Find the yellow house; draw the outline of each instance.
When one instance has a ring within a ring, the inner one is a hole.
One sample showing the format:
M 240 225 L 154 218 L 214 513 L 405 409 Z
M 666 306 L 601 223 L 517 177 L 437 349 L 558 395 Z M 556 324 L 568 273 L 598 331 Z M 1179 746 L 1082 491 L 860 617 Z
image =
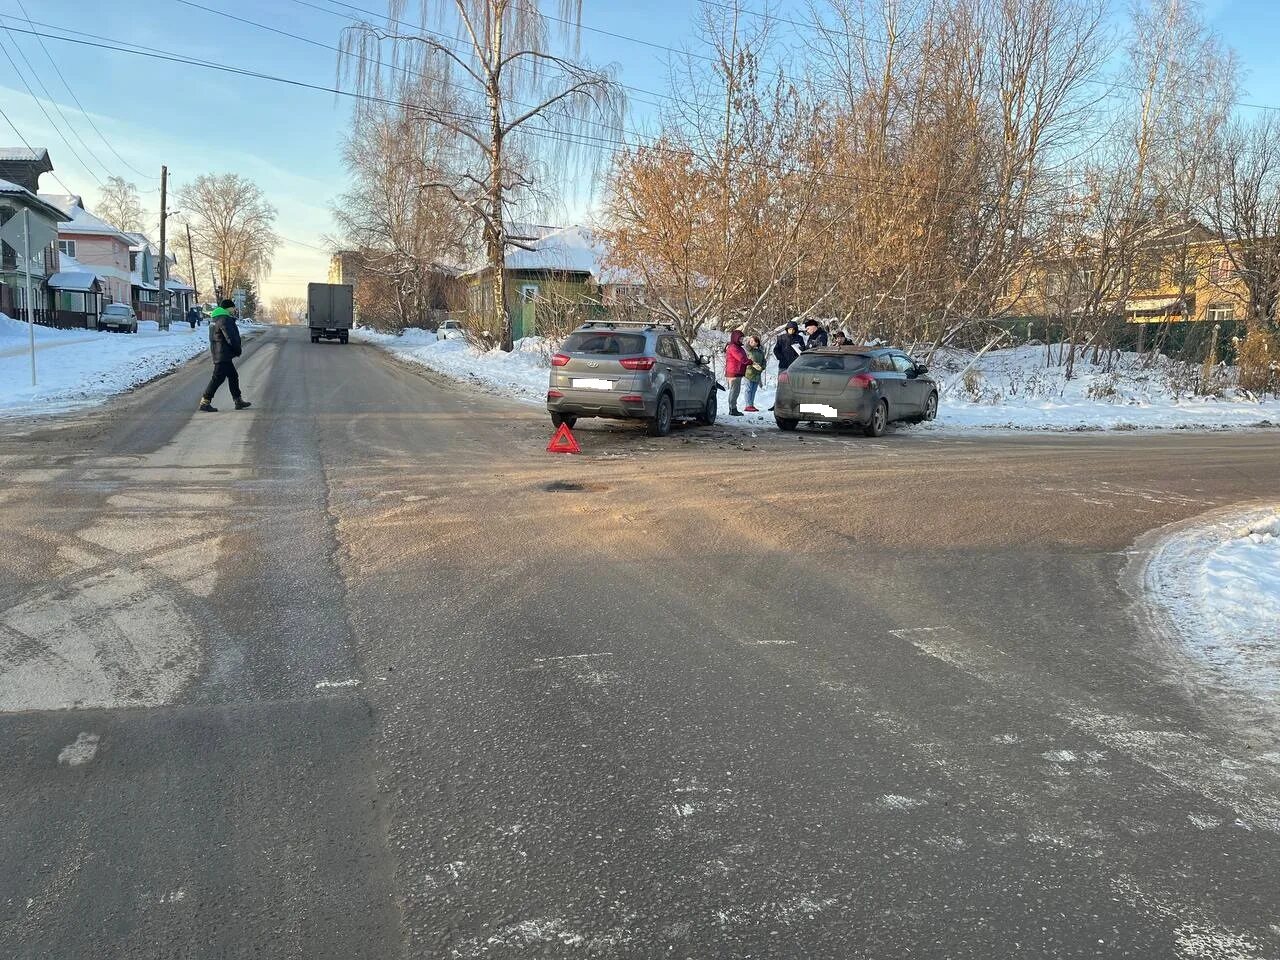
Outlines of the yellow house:
M 1248 294 L 1235 274 L 1233 264 L 1220 241 L 1198 226 L 1188 231 L 1145 245 L 1128 267 L 1128 290 L 1122 301 L 1118 296 L 1124 287 L 1122 264 L 1101 265 L 1087 254 L 1034 262 L 1015 274 L 1000 305 L 1007 314 L 1026 317 L 1063 318 L 1088 311 L 1098 316 L 1123 317 L 1129 323 L 1209 322 L 1218 323 L 1246 319 Z M 1096 271 L 1106 269 L 1112 275 L 1100 282 Z

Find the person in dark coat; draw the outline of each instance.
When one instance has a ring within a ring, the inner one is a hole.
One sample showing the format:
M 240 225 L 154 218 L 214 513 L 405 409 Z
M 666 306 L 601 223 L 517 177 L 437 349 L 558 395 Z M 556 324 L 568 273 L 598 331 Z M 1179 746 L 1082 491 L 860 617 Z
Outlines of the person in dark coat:
M 199 323 L 200 315 L 198 308 L 192 306 L 187 310 L 186 318 L 192 330 L 195 330 Z
M 212 405 L 212 399 L 223 382 L 227 382 L 236 409 L 243 409 L 252 405 L 241 397 L 238 375 L 233 361 L 242 353 L 241 340 L 236 321 L 234 300 L 224 299 L 212 312 L 209 325 L 210 350 L 214 365 L 213 374 L 203 394 L 198 410 L 202 412 L 218 412 Z
M 822 347 L 828 346 L 828 334 L 821 326 L 816 319 L 811 318 L 806 321 L 806 349 L 810 350 Z
M 805 341 L 798 331 L 798 325 L 792 321 L 787 323 L 783 333 L 777 337 L 773 352 L 778 362 L 780 371 L 785 371 L 794 361 L 805 348 Z

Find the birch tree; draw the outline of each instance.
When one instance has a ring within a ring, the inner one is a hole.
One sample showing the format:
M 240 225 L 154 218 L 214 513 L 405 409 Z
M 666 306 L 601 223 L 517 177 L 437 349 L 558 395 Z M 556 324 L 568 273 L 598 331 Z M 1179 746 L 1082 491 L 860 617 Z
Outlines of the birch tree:
M 479 222 L 489 275 L 488 318 L 504 351 L 512 349 L 512 327 L 507 301 L 505 261 L 508 246 L 521 243 L 510 229 L 509 216 L 541 182 L 560 181 L 592 165 L 620 134 L 623 100 L 610 71 L 591 67 L 576 56 L 582 9 L 581 0 L 559 0 L 555 14 L 544 13 L 545 0 L 421 0 L 417 30 L 402 20 L 406 0 L 388 0 L 388 20 L 381 26 L 365 22 L 344 31 L 338 70 L 354 77 L 361 92 L 380 98 L 389 87 L 409 94 L 409 115 L 447 131 L 472 148 L 475 163 L 455 170 L 450 178 L 422 183 L 423 189 L 439 190 Z M 399 75 L 419 78 L 418 94 L 388 79 Z

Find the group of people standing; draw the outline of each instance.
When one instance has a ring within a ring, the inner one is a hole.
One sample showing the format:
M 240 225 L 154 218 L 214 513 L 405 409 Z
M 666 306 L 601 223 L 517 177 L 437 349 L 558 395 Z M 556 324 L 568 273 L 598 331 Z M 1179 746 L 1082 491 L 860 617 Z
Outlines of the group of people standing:
M 741 330 L 733 330 L 726 350 L 725 375 L 728 385 L 729 415 L 735 416 L 758 411 L 754 404 L 755 396 L 761 382 L 767 361 L 760 338 L 754 335 L 745 336 Z M 802 352 L 820 347 L 849 345 L 852 341 L 842 332 L 837 332 L 831 339 L 816 319 L 805 320 L 805 334 L 801 334 L 795 321 L 789 321 L 776 340 L 773 350 L 780 371 L 785 371 Z M 746 406 L 740 411 L 737 406 L 744 380 L 746 385 Z

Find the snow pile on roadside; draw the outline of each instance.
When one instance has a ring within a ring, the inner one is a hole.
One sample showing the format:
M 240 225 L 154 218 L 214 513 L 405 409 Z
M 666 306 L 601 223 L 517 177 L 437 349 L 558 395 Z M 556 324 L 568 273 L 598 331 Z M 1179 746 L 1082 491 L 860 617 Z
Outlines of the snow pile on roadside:
M 1219 397 L 1195 395 L 1200 373 L 1198 365 L 1181 364 L 1160 356 L 1146 358 L 1134 353 L 1121 353 L 1112 364 L 1093 363 L 1088 350 L 1076 358 L 1072 379 L 1066 379 L 1065 352 L 1057 346 L 1029 345 L 990 352 L 969 369 L 974 354 L 963 351 L 941 351 L 935 356 L 933 376 L 941 382 L 942 404 L 940 426 L 1061 430 L 1096 429 L 1161 429 L 1219 428 L 1280 424 L 1280 401 L 1274 399 L 1261 402 L 1229 387 Z
M 155 322 L 141 321 L 138 335 L 79 330 L 60 330 L 36 325 L 37 387 L 30 386 L 29 325 L 0 314 L 0 418 L 61 412 L 95 404 L 163 374 L 208 349 L 207 329 L 191 330 L 186 324 L 176 325 L 168 332 L 160 332 Z
M 549 378 L 550 357 L 554 351 L 549 342 L 540 337 L 524 338 L 516 342 L 514 350 L 510 354 L 497 349 L 486 351 L 475 348 L 462 339 L 437 340 L 435 332 L 408 328 L 399 336 L 384 334 L 362 328 L 353 330 L 352 339 L 374 344 L 389 350 L 398 357 L 501 395 L 530 402 L 544 402 Z
M 1218 429 L 1280 424 L 1280 400 L 1257 401 L 1227 389 L 1220 397 L 1196 396 L 1193 391 L 1199 370 L 1161 358 L 1149 363 L 1138 354 L 1122 353 L 1112 366 L 1091 363 L 1088 356 L 1077 359 L 1072 379 L 1068 380 L 1057 347 L 1027 346 L 991 351 L 975 363 L 972 352 L 940 350 L 934 357 L 932 375 L 938 382 L 942 399 L 938 420 L 923 429 L 944 430 L 998 429 L 1066 431 L 1120 429 Z M 537 336 L 518 341 L 512 353 L 479 350 L 458 339 L 437 341 L 434 333 L 415 329 L 396 336 L 358 329 L 354 336 L 387 349 L 397 356 L 498 394 L 531 403 L 541 403 L 545 396 L 553 344 Z M 719 392 L 721 423 L 751 429 L 774 427 L 770 409 L 776 392 L 777 364 L 770 355 L 765 379 L 755 398 L 759 413 L 729 419 L 726 392 Z M 710 332 L 700 335 L 695 347 L 700 354 L 712 356 L 717 375 L 723 380 L 725 334 Z
M 1221 681 L 1241 690 L 1270 698 L 1280 695 L 1280 506 L 1228 511 L 1181 532 L 1161 544 L 1148 560 L 1143 579 L 1146 591 L 1166 629 Z

